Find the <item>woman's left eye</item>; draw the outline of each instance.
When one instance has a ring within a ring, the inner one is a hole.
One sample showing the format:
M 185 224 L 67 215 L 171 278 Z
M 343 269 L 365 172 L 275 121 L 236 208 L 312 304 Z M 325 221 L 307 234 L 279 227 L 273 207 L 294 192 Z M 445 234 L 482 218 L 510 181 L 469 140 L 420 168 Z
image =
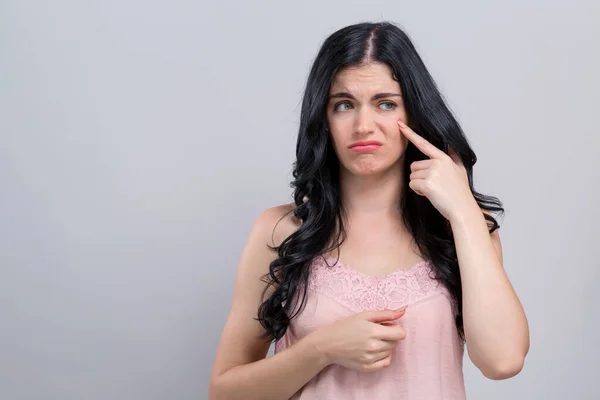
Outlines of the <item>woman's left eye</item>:
M 379 104 L 381 105 L 379 106 L 387 106 L 383 108 L 386 110 L 391 110 L 395 108 L 397 106 L 392 102 L 383 102 Z

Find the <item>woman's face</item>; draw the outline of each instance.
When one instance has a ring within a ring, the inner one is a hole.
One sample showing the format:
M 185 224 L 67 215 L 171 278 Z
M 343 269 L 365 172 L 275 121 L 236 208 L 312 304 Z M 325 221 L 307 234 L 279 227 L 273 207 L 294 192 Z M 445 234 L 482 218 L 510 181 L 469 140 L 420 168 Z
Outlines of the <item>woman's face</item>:
M 364 66 L 346 68 L 339 71 L 336 75 L 330 89 L 327 107 L 327 117 L 335 150 L 342 167 L 353 174 L 366 176 L 381 173 L 398 166 L 407 146 L 407 139 L 399 132 L 398 120 L 408 123 L 399 83 L 392 78 L 392 70 L 384 63 L 370 63 Z

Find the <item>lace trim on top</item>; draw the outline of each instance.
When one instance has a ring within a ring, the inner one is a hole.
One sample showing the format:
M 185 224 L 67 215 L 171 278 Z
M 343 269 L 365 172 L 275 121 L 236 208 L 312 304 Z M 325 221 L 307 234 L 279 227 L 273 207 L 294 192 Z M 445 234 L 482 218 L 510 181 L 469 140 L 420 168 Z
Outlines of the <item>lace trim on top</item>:
M 308 285 L 308 289 L 333 299 L 352 311 L 357 312 L 386 309 L 391 307 L 398 308 L 438 294 L 443 294 L 451 300 L 454 316 L 457 312 L 457 305 L 445 286 L 439 281 L 435 279 L 435 272 L 430 261 L 422 261 L 407 269 L 400 269 L 382 277 L 368 275 L 347 267 L 340 261 L 334 258 L 326 258 L 319 256 L 312 262 Z

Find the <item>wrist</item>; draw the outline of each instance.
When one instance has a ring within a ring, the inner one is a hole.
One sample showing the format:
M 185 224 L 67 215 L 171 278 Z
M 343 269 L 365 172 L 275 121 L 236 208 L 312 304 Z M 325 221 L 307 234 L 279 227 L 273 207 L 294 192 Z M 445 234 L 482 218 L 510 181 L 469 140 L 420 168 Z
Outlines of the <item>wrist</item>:
M 319 329 L 312 332 L 305 337 L 306 346 L 305 350 L 312 353 L 317 363 L 324 368 L 329 365 L 334 363 L 333 358 L 329 344 L 330 341 L 326 339 L 325 335 L 323 333 L 323 329 Z
M 457 225 L 463 224 L 478 218 L 484 218 L 482 211 L 476 201 L 474 201 L 470 204 L 465 206 L 453 213 L 449 221 L 452 226 Z

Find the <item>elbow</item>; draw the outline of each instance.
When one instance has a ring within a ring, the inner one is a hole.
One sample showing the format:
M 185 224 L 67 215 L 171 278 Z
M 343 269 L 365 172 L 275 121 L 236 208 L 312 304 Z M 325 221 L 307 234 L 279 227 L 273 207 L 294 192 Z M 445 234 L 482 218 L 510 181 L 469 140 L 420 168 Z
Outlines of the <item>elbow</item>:
M 208 400 L 219 400 L 220 396 L 219 397 L 218 387 L 216 383 L 212 378 L 209 383 L 208 392 Z
M 480 370 L 485 377 L 492 380 L 502 380 L 511 378 L 515 376 L 521 372 L 523 368 L 524 364 L 524 357 L 517 357 L 508 360 L 504 360 L 493 365 L 479 368 Z
M 217 376 L 215 376 L 210 378 L 208 390 L 208 400 L 223 400 L 227 397 L 224 393 L 223 386 L 221 382 L 222 380 Z
M 486 353 L 476 352 L 469 353 L 470 358 L 485 377 L 492 380 L 503 380 L 511 378 L 519 374 L 524 369 L 525 360 L 529 350 L 529 342 L 528 340 L 521 346 L 514 345 L 509 348 L 502 348 L 496 347 L 495 351 Z

